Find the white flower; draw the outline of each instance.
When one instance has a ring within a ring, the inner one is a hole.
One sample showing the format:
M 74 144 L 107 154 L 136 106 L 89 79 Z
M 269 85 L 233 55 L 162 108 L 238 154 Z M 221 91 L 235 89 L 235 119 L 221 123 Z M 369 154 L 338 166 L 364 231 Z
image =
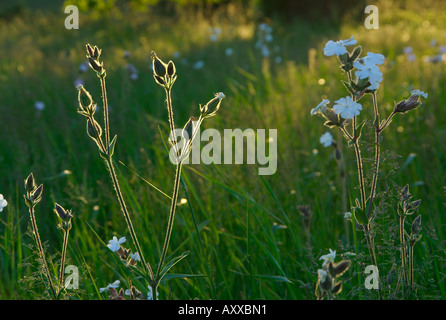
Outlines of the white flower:
M 409 46 L 403 48 L 403 52 L 406 54 L 410 54 L 413 53 L 413 48 Z
M 369 52 L 366 57 L 364 57 L 353 63 L 353 66 L 358 70 L 354 72 L 359 79 L 368 79 L 371 84 L 368 89 L 374 90 L 378 89 L 380 83 L 383 79 L 382 77 L 382 73 L 377 65 L 383 65 L 385 58 L 382 54 L 377 54 Z
M 270 53 L 270 52 L 267 46 L 265 45 L 264 44 L 261 48 L 261 52 L 263 57 L 269 57 Z
M 317 270 L 320 280 L 320 282 L 325 282 L 325 280 L 328 274 L 325 270 L 321 269 L 319 269 Z
M 361 104 L 357 103 L 352 100 L 350 96 L 345 97 L 347 98 L 342 98 L 336 101 L 335 100 L 335 105 L 333 106 L 333 110 L 334 110 L 336 114 L 340 114 L 342 118 L 346 119 L 350 119 L 354 118 L 355 115 L 359 115 L 362 108 Z
M 210 39 L 211 41 L 216 42 L 218 39 L 218 35 L 214 34 L 213 33 L 210 37 Z
M 140 256 L 138 252 L 134 253 L 131 253 L 130 255 L 131 259 L 135 260 L 136 261 L 141 261 Z
M 89 66 L 88 62 L 86 62 L 79 65 L 79 70 L 80 72 L 84 72 L 88 71 L 89 67 Z
M 333 137 L 330 132 L 327 132 L 321 136 L 320 139 L 320 143 L 324 145 L 324 147 L 327 147 L 332 145 L 333 141 Z
M 0 196 L 0 212 L 4 211 L 3 210 L 3 207 L 4 209 L 7 205 L 9 203 L 5 200 L 3 195 L 1 193 Z
M 116 236 L 114 236 L 112 240 L 109 241 L 109 245 L 108 243 L 107 246 L 112 252 L 115 252 L 119 250 L 120 248 L 120 244 L 124 243 L 126 240 L 126 238 L 124 237 L 122 237 L 118 240 Z
M 279 64 L 282 62 L 282 58 L 280 56 L 276 56 L 278 57 L 275 57 L 275 61 L 278 65 Z
M 130 79 L 135 80 L 139 79 L 138 78 L 138 73 L 136 72 L 132 73 L 131 72 Z
M 352 213 L 351 212 L 347 212 L 344 214 L 344 218 L 347 219 L 351 219 L 352 217 Z
M 180 52 L 176 51 L 173 53 L 173 57 L 176 59 L 177 59 L 181 56 Z
M 148 291 L 147 295 L 147 299 L 149 300 L 153 300 L 153 292 L 152 287 L 148 286 L 149 291 Z M 159 295 L 159 292 L 157 292 L 157 299 Z
M 76 79 L 75 79 L 74 83 L 75 87 L 78 87 L 80 85 L 84 85 L 84 82 L 82 78 L 78 78 Z
M 193 67 L 193 68 L 197 70 L 202 68 L 204 66 L 204 62 L 201 60 L 197 62 L 196 62 Z
M 117 280 L 111 284 L 108 284 L 107 287 L 103 288 L 99 288 L 101 294 L 103 292 L 110 289 L 111 288 L 118 288 L 120 283 L 120 282 L 121 281 Z
M 227 48 L 225 51 L 225 55 L 227 56 L 231 56 L 233 53 L 233 49 L 231 48 Z
M 225 98 L 225 96 L 223 92 L 220 92 L 215 95 L 219 100 L 223 100 L 221 99 Z
M 409 93 L 411 93 L 411 95 L 421 96 L 427 99 L 428 97 L 428 93 L 423 92 L 425 91 L 417 90 L 413 90 Z
M 319 111 L 324 112 L 327 110 L 327 106 L 330 102 L 330 100 L 326 99 L 324 99 L 320 104 L 311 110 L 311 115 L 314 115 L 319 112 Z
M 34 106 L 37 111 L 41 111 L 44 110 L 45 106 L 46 105 L 42 102 L 40 101 L 36 101 Z
M 335 54 L 339 56 L 348 52 L 347 51 L 344 46 L 348 46 L 353 45 L 357 43 L 353 36 L 349 39 L 345 40 L 340 40 L 335 42 L 331 40 L 328 41 L 323 49 L 326 56 L 331 56 Z
M 416 55 L 414 54 L 408 54 L 407 56 L 407 60 L 410 62 L 412 62 L 416 60 Z
M 330 253 L 326 255 L 321 256 L 320 259 L 320 260 L 324 260 L 322 267 L 323 265 L 323 267 L 330 262 L 334 262 L 334 260 L 336 257 L 336 251 L 334 251 L 331 249 L 329 249 Z

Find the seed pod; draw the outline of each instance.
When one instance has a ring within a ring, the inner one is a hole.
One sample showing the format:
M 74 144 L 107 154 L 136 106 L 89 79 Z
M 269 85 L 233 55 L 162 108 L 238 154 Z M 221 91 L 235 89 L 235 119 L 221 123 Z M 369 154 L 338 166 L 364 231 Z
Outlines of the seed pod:
M 421 104 L 419 100 L 419 96 L 415 95 L 412 95 L 411 97 L 406 100 L 401 101 L 395 106 L 394 111 L 396 113 L 405 113 L 416 108 Z
M 214 95 L 216 96 L 207 103 L 207 104 L 202 107 L 200 107 L 201 115 L 206 118 L 214 116 L 216 114 L 220 107 L 222 99 L 226 96 L 221 92 Z
M 93 57 L 94 55 L 94 51 L 90 44 L 87 43 L 86 45 L 87 53 L 88 53 L 87 58 L 89 57 Z
M 93 104 L 93 100 L 91 94 L 81 85 L 79 85 L 78 88 L 78 95 L 79 111 L 86 112 L 88 111 L 86 110 L 91 110 Z
M 168 73 L 169 77 L 171 77 L 176 74 L 176 68 L 173 62 L 171 61 L 170 60 L 167 66 L 167 75 Z
M 41 184 L 38 188 L 31 193 L 30 199 L 34 204 L 38 203 L 41 199 L 41 198 L 43 191 L 43 184 Z
M 420 233 L 422 228 L 421 225 L 421 215 L 420 215 L 415 218 L 412 224 L 411 229 L 413 234 L 418 234 Z
M 160 60 L 157 56 L 155 52 L 152 52 L 152 56 L 153 70 L 155 75 L 159 77 L 164 78 L 165 75 L 166 77 L 167 71 L 165 63 Z
M 33 173 L 30 173 L 30 174 L 25 181 L 25 187 L 26 191 L 31 192 L 35 190 L 36 186 L 33 175 Z

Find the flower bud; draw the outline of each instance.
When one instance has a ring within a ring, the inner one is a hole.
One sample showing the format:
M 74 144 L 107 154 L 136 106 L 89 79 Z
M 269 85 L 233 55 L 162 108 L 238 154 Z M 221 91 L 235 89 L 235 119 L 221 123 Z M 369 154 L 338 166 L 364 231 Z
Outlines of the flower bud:
M 31 191 L 30 199 L 34 204 L 38 203 L 41 199 L 41 198 L 43 191 L 43 185 L 42 183 L 39 187 L 32 192 Z
M 419 100 L 419 96 L 415 95 L 412 95 L 411 97 L 406 100 L 401 101 L 395 106 L 394 111 L 396 113 L 405 113 L 411 110 L 416 108 L 421 104 Z
M 167 75 L 168 73 L 169 77 L 171 77 L 176 74 L 176 68 L 173 62 L 171 61 L 170 60 L 167 66 Z
M 214 116 L 219 109 L 221 104 L 222 99 L 226 96 L 221 92 L 218 93 L 216 93 L 214 98 L 210 100 L 207 104 L 202 107 L 200 107 L 201 114 L 203 118 L 206 118 Z

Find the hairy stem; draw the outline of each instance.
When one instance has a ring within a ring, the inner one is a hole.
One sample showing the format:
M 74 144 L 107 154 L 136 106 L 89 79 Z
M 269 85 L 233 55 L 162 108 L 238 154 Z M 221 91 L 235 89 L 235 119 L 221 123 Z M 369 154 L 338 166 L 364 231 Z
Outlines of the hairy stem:
M 69 230 L 65 230 L 67 231 L 64 231 L 64 237 L 62 249 L 61 262 L 59 278 L 59 285 L 62 287 L 64 287 L 64 275 L 65 267 L 66 253 L 68 240 L 69 234 Z
M 406 244 L 404 231 L 405 217 L 405 212 L 403 212 L 400 218 L 400 235 L 401 253 L 402 267 L 406 284 L 408 283 L 408 278 L 406 264 Z
M 150 276 L 151 279 L 153 279 L 153 273 L 150 265 L 146 262 L 141 249 L 135 232 L 133 226 L 132 222 L 123 197 L 119 186 L 119 182 L 117 178 L 112 159 L 111 157 L 106 158 L 106 163 L 109 170 L 113 185 L 117 195 L 119 203 L 127 225 L 129 231 L 133 242 L 140 257 L 145 273 Z
M 105 75 L 100 77 L 101 86 L 102 90 L 102 94 L 104 113 L 104 121 L 105 141 L 106 147 L 105 151 L 109 154 L 110 141 L 109 128 L 109 112 L 108 108 L 107 95 L 105 81 Z
M 39 234 L 37 225 L 33 206 L 30 206 L 29 209 L 31 223 L 36 242 L 39 254 L 44 271 L 48 280 L 51 293 L 53 295 L 53 299 L 57 297 L 57 293 L 49 270 L 46 258 Z
M 379 171 L 380 157 L 380 136 L 379 117 L 379 113 L 376 98 L 376 93 L 373 93 L 372 97 L 373 101 L 375 117 L 375 155 L 374 172 L 371 190 L 370 195 L 370 200 L 368 204 L 367 213 L 367 217 L 370 217 L 372 208 L 372 205 L 376 190 L 378 175 Z

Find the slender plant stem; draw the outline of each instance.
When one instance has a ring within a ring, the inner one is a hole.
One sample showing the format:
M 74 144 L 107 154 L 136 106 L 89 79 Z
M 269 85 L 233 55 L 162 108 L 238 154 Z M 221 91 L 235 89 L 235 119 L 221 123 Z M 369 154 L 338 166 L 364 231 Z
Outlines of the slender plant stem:
M 401 253 L 402 267 L 403 269 L 404 277 L 406 284 L 408 283 L 408 279 L 406 265 L 406 246 L 404 230 L 405 216 L 405 212 L 403 212 L 400 218 L 400 233 Z
M 107 96 L 105 80 L 105 75 L 101 76 L 100 75 L 100 79 L 102 91 L 102 95 L 104 112 L 104 124 L 106 151 L 108 155 L 109 153 L 110 142 L 109 127 L 109 114 Z
M 171 200 L 171 207 L 168 222 L 166 234 L 162 252 L 159 265 L 158 266 L 155 278 L 155 280 L 157 283 L 160 281 L 159 276 L 164 263 L 170 240 L 172 231 L 175 214 L 180 183 L 181 178 L 182 162 L 180 161 L 176 167 L 175 179 L 172 199 Z
M 50 287 L 51 292 L 53 296 L 53 298 L 57 298 L 57 293 L 53 282 L 49 270 L 47 262 L 39 234 L 37 225 L 35 217 L 34 209 L 33 205 L 29 207 L 30 218 L 38 250 L 42 265 L 46 274 Z
M 374 172 L 371 190 L 370 195 L 370 200 L 368 204 L 367 213 L 367 217 L 370 217 L 371 213 L 373 200 L 375 195 L 378 176 L 379 171 L 380 157 L 380 136 L 379 117 L 379 113 L 376 98 L 376 93 L 373 93 L 372 97 L 373 101 L 375 117 L 375 161 Z
M 68 240 L 69 234 L 69 230 L 64 231 L 64 237 L 62 250 L 61 261 L 60 271 L 59 278 L 59 285 L 62 287 L 64 287 L 64 275 L 65 267 L 66 253 Z
M 169 124 L 172 137 L 173 141 L 172 140 L 175 153 L 176 156 L 178 156 L 178 150 L 176 142 L 177 140 L 175 134 L 175 127 L 173 111 L 171 95 L 171 89 L 169 88 L 165 88 L 166 95 L 166 99 L 168 114 Z
M 413 264 L 413 250 L 414 246 L 413 245 L 409 245 L 409 255 L 408 253 L 409 261 L 409 277 L 410 285 L 412 288 L 413 284 L 414 271 Z
M 123 214 L 133 242 L 140 257 L 145 273 L 149 275 L 152 280 L 153 278 L 153 273 L 150 265 L 146 262 L 141 249 L 135 232 L 133 226 L 132 222 L 123 197 L 119 186 L 119 182 L 116 175 L 112 159 L 110 156 L 106 160 L 107 167 L 108 167 L 113 184 L 115 190 L 120 204 L 121 208 Z

